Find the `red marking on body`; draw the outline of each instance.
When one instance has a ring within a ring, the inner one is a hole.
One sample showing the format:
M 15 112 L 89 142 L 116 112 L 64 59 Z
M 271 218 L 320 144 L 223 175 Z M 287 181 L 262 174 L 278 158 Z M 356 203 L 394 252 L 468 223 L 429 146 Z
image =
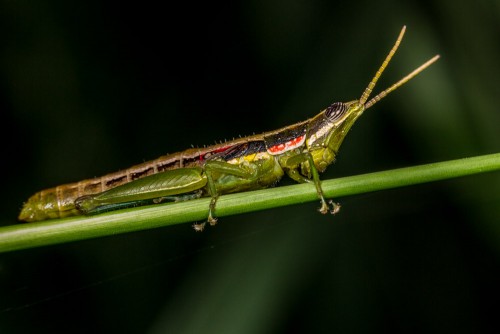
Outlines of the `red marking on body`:
M 288 141 L 284 143 L 272 146 L 267 149 L 270 154 L 280 154 L 300 146 L 304 143 L 305 139 L 305 135 L 304 135 L 297 137 Z
M 214 150 L 210 152 L 213 153 L 218 153 L 223 152 L 232 147 L 233 146 L 225 146 L 227 147 L 222 147 Z

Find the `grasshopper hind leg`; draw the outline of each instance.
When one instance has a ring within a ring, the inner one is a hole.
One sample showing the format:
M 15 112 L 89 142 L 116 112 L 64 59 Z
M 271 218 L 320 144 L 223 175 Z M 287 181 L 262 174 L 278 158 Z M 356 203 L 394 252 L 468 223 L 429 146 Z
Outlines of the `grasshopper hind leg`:
M 92 195 L 86 195 L 75 199 L 75 205 L 76 209 L 83 215 L 94 215 L 102 213 L 128 208 L 153 204 L 153 200 L 145 200 L 124 202 L 118 203 L 114 203 L 104 204 L 98 203 Z
M 165 196 L 142 200 L 130 201 L 114 203 L 108 203 L 100 201 L 96 198 L 96 195 L 87 195 L 80 197 L 75 200 L 75 206 L 83 215 L 93 215 L 116 210 L 141 206 L 157 204 L 165 202 L 180 202 L 200 198 L 203 192 L 200 190 L 195 192 L 171 196 Z
M 173 196 L 167 196 L 156 198 L 152 200 L 154 204 L 156 204 L 161 203 L 166 201 L 173 202 L 181 202 L 200 198 L 204 192 L 201 190 L 190 193 Z

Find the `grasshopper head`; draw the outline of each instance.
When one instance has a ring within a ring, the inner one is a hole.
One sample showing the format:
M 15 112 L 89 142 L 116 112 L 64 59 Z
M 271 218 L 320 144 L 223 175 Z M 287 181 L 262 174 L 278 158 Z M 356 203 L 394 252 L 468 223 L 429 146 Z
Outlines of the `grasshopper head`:
M 332 104 L 312 119 L 309 124 L 308 135 L 306 142 L 315 162 L 316 166 L 319 171 L 323 171 L 327 166 L 333 162 L 337 154 L 338 150 L 349 130 L 352 126 L 365 110 L 365 105 L 358 100 L 347 102 L 336 102 Z
M 311 120 L 307 144 L 313 156 L 315 163 L 320 171 L 324 170 L 328 164 L 332 163 L 343 140 L 352 126 L 365 110 L 369 108 L 393 91 L 403 85 L 437 60 L 439 56 L 438 54 L 417 68 L 409 74 L 388 88 L 369 100 L 369 98 L 378 80 L 394 55 L 402 40 L 405 32 L 406 27 L 404 25 L 394 45 L 373 78 L 368 85 L 359 100 L 342 103 L 343 102 L 335 102 Z
M 336 102 L 334 103 L 324 110 L 324 116 L 327 120 L 324 124 L 329 129 L 328 134 L 325 138 L 323 145 L 327 147 L 336 155 L 337 152 L 345 137 L 352 126 L 363 113 L 365 109 L 365 105 L 358 100 L 347 102 Z

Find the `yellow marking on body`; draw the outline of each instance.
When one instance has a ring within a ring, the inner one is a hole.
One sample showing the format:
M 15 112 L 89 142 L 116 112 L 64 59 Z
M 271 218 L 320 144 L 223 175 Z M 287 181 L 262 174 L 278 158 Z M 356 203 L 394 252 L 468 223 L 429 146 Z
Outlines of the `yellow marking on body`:
M 232 159 L 227 161 L 227 163 L 232 164 L 239 164 L 241 163 L 252 162 L 269 158 L 269 154 L 266 152 L 258 152 L 252 154 Z
M 248 155 L 247 155 L 243 157 L 244 160 L 250 162 L 254 161 L 257 155 L 256 153 Z

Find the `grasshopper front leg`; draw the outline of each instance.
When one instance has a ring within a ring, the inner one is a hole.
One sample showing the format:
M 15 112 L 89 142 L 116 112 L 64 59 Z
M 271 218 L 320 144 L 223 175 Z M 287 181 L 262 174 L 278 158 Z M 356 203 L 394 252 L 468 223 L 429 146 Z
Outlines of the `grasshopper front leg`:
M 314 159 L 310 152 L 306 151 L 289 157 L 284 157 L 280 162 L 288 176 L 297 182 L 302 183 L 308 183 L 313 182 L 316 188 L 317 193 L 321 203 L 319 210 L 322 214 L 327 214 L 329 211 L 332 215 L 338 213 L 340 209 L 340 204 L 332 201 L 333 200 L 326 201 L 322 189 L 318 171 L 314 163 Z M 312 180 L 310 178 L 306 177 L 299 172 L 300 166 L 305 166 L 305 170 L 311 174 Z M 331 211 L 329 205 L 331 205 Z

